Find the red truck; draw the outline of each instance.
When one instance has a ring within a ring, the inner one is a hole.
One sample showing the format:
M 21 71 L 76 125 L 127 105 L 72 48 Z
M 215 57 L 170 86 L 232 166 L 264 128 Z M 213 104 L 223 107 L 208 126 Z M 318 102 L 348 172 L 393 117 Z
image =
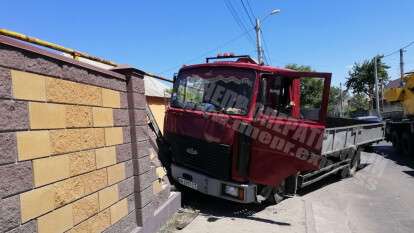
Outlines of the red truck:
M 170 104 L 166 112 L 164 131 L 164 138 L 168 147 L 170 161 L 169 172 L 172 179 L 182 185 L 206 194 L 242 203 L 261 202 L 265 200 L 277 202 L 287 196 L 294 195 L 298 189 L 311 184 L 333 173 L 346 177 L 355 174 L 360 161 L 360 153 L 363 148 L 384 138 L 384 123 L 370 123 L 349 119 L 327 118 L 327 111 L 331 77 L 331 73 L 301 72 L 258 64 L 248 56 L 236 56 L 229 54 L 206 58 L 206 63 L 182 67 L 175 78 Z M 319 86 L 319 93 L 312 89 Z M 313 93 L 309 102 L 309 93 Z

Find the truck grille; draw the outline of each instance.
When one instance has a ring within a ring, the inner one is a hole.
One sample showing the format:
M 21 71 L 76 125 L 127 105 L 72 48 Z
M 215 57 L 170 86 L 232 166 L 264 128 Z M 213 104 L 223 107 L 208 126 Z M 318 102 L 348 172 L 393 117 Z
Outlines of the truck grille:
M 216 143 L 211 143 L 190 137 L 172 134 L 167 134 L 166 137 L 171 146 L 173 155 L 173 160 L 176 164 L 184 166 L 218 179 L 229 180 L 231 173 L 231 157 L 230 146 Z

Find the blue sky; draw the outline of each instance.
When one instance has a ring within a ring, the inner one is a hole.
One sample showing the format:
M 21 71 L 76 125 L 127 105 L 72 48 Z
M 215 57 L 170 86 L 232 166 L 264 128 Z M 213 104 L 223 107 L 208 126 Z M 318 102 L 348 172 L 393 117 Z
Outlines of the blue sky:
M 227 8 L 224 0 L 194 1 L 187 0 L 164 1 L 27 1 L 3 0 L 0 18 L 0 28 L 5 28 L 40 38 L 121 63 L 127 63 L 141 69 L 168 77 L 178 70 L 181 65 L 204 62 L 204 57 L 222 52 L 231 52 L 256 56 L 254 44 L 246 35 L 230 43 L 225 43 L 243 33 L 242 29 L 238 26 Z M 312 66 L 315 70 L 333 72 L 333 83 L 337 85 L 345 80 L 349 67 L 355 62 L 370 58 L 378 53 L 388 53 L 414 40 L 413 20 L 414 10 L 414 1 L 410 0 L 349 0 L 345 1 L 333 0 L 249 0 L 255 16 L 262 16 L 276 8 L 281 9 L 281 13 L 268 18 L 263 26 L 263 30 L 267 47 L 267 52 L 274 66 L 283 66 L 289 63 L 295 63 Z M 252 28 L 239 0 L 229 0 L 240 16 L 244 18 L 246 27 Z M 390 73 L 395 79 L 398 72 L 398 54 L 384 59 L 392 66 Z M 414 45 L 406 53 L 406 70 L 414 70 Z

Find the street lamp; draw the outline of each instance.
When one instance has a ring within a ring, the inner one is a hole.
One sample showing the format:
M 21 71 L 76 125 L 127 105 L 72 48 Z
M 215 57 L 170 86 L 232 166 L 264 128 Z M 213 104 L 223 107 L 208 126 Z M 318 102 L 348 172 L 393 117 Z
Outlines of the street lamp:
M 261 21 L 264 22 L 269 16 L 277 14 L 281 12 L 281 10 L 279 9 L 274 9 L 268 14 L 264 17 L 262 19 L 256 18 L 256 24 L 255 28 L 256 34 L 256 40 L 257 52 L 258 60 L 259 64 L 263 64 L 263 51 L 261 43 L 261 29 L 260 25 Z
M 275 14 L 279 13 L 282 11 L 279 9 L 276 9 L 272 10 L 270 14 L 272 15 Z

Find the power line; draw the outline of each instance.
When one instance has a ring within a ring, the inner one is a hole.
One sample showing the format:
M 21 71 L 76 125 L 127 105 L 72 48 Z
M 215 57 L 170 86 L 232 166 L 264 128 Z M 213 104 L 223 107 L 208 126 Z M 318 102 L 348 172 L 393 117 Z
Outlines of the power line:
M 383 56 L 382 58 L 388 57 L 393 55 L 399 53 L 399 50 L 395 51 Z
M 239 26 L 241 29 L 241 30 L 246 32 L 250 41 L 254 43 L 254 41 L 249 32 L 249 31 L 244 24 L 237 12 L 234 8 L 231 2 L 227 0 L 225 0 L 225 3 L 227 8 L 230 12 L 233 18 Z
M 253 10 L 252 9 L 251 4 L 250 6 L 250 1 L 248 0 L 246 0 L 247 2 L 248 7 L 252 16 L 254 17 L 252 18 L 256 18 L 256 17 Z
M 161 72 L 160 74 L 163 74 L 172 70 L 174 70 L 178 68 L 184 63 L 184 64 L 193 62 L 193 61 L 206 56 L 214 51 L 218 50 L 239 39 L 247 35 L 249 40 L 254 43 L 254 41 L 250 34 L 250 33 L 254 28 L 247 29 L 237 12 L 234 8 L 230 1 L 226 0 L 225 0 L 225 4 L 227 8 L 230 12 L 233 18 L 236 22 L 242 31 L 242 33 L 231 39 L 220 45 L 201 54 L 175 66 L 167 69 Z
M 400 49 L 405 49 L 409 47 L 414 44 L 414 41 L 411 42 L 404 47 Z
M 266 62 L 271 65 L 272 65 L 272 61 L 269 54 L 268 55 L 269 50 L 267 46 L 267 41 L 266 43 L 265 37 L 263 33 L 263 31 L 261 31 L 262 33 L 263 42 L 265 49 L 264 56 L 265 54 L 265 59 L 269 61 Z
M 401 81 L 404 74 L 404 64 L 402 58 L 403 60 L 403 53 L 407 51 L 404 50 L 413 45 L 414 45 L 414 41 L 411 41 L 406 45 L 402 47 L 401 48 L 391 52 L 381 57 L 382 59 L 384 58 L 388 58 L 388 62 L 395 62 L 396 57 L 395 57 L 391 59 L 387 57 L 389 57 L 399 53 L 400 55 L 399 59 L 400 61 L 400 69 L 399 67 L 400 72 L 400 76 Z M 391 67 L 388 68 L 391 68 L 392 70 L 396 70 L 396 68 L 391 66 Z
M 248 3 L 249 10 L 247 8 L 243 0 L 240 0 L 245 13 L 247 16 L 253 28 L 254 26 L 255 28 L 255 24 L 253 18 L 255 18 L 255 14 L 254 14 L 252 9 L 248 0 L 247 1 L 247 5 Z M 270 64 L 272 63 L 270 57 L 266 51 L 265 53 L 265 50 L 268 50 L 267 45 L 264 38 L 263 32 L 261 29 L 262 35 L 263 40 L 265 47 L 264 51 L 263 49 L 262 50 L 264 57 L 264 59 L 266 64 Z M 250 10 L 250 12 L 248 11 Z
M 249 2 L 249 0 L 245 0 L 247 1 L 247 5 L 249 9 L 249 10 L 247 9 L 246 5 L 243 0 L 240 0 L 245 13 L 250 21 L 250 22 L 254 28 L 255 26 L 253 19 L 253 18 L 257 18 L 256 17 L 253 11 Z M 263 53 L 265 62 L 268 64 L 272 64 L 272 62 L 269 54 L 268 53 L 269 49 L 268 49 L 264 34 L 263 33 L 263 32 L 260 28 L 260 30 L 262 34 L 262 38 L 264 46 Z M 250 10 L 250 12 L 248 11 Z
M 262 36 L 263 42 L 265 48 L 264 53 L 266 61 L 267 59 L 267 64 L 268 64 L 272 65 L 272 61 L 270 56 L 269 53 L 270 49 L 269 51 L 265 37 L 263 33 L 263 31 L 260 32 L 262 32 Z
M 246 14 L 248 19 L 250 22 L 252 26 L 252 27 L 256 27 L 256 26 L 243 0 L 240 0 L 241 4 L 245 14 Z M 265 61 L 266 64 L 269 64 L 269 59 L 267 55 L 267 53 L 265 53 L 264 49 L 260 48 L 262 51 L 259 52 L 263 53 L 263 57 Z M 258 29 L 262 32 L 260 29 L 260 28 Z M 254 13 L 251 14 L 254 15 Z M 251 6 L 250 9 L 251 11 Z M 262 36 L 263 38 L 263 33 Z
M 247 17 L 251 24 L 251 26 L 255 28 L 258 25 L 255 25 L 253 19 L 248 10 L 243 0 L 240 0 L 241 4 L 245 14 L 247 15 Z M 268 59 L 265 53 L 264 54 L 264 50 L 260 48 L 263 51 L 259 51 L 263 53 L 265 62 L 268 63 L 269 63 Z M 254 15 L 253 12 L 252 15 Z M 242 17 L 243 19 L 245 18 L 243 17 Z M 260 58 L 259 59 L 260 61 Z
M 254 22 L 251 16 L 250 15 L 250 14 L 245 5 L 243 0 L 240 0 L 242 4 L 243 8 L 245 12 L 248 17 L 248 19 L 249 19 L 252 26 L 254 27 Z
M 243 37 L 248 33 L 254 29 L 250 29 L 250 31 L 246 31 L 229 40 L 218 46 L 203 53 L 198 56 L 192 58 L 180 64 L 173 67 L 171 67 L 161 72 L 160 74 L 163 74 L 172 70 L 174 70 L 178 68 L 183 64 L 185 64 L 190 63 L 198 59 L 203 58 L 211 53 L 224 47 L 236 41 L 242 37 Z
M 403 50 L 413 45 L 414 45 L 414 41 L 413 41 L 409 43 L 405 46 L 392 52 L 388 54 L 383 56 L 384 57 L 386 57 L 391 56 L 400 52 L 400 49 L 404 49 Z
M 230 1 L 226 0 L 224 1 L 227 8 L 231 14 L 233 18 L 243 32 L 244 29 L 244 25 L 242 23 L 240 18 L 234 8 Z

